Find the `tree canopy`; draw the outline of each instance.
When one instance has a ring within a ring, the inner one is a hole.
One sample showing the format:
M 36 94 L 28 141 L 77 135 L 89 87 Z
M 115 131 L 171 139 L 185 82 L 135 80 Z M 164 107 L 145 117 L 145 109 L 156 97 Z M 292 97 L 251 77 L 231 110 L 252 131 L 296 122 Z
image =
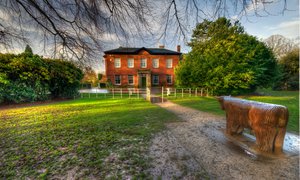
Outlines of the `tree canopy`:
M 25 53 L 26 53 L 30 55 L 33 55 L 33 52 L 31 47 L 27 44 L 25 48 L 24 54 Z
M 275 89 L 288 90 L 299 90 L 299 48 L 296 48 L 289 52 L 279 60 L 279 65 L 281 69 L 282 73 L 282 76 L 277 85 L 276 83 Z
M 264 43 L 260 42 L 256 38 L 245 33 L 242 26 L 237 22 L 231 23 L 227 18 L 220 18 L 215 21 L 210 21 L 206 20 L 199 24 L 197 26 L 193 32 L 192 41 L 188 44 L 192 47 L 192 51 L 186 55 L 176 70 L 177 84 L 178 86 L 195 87 L 203 87 L 211 89 L 215 95 L 235 95 L 254 91 L 258 86 L 266 87 L 271 85 L 277 76 L 277 63 L 271 50 L 266 47 Z
M 278 35 L 273 35 L 264 40 L 265 44 L 272 50 L 275 55 L 277 59 L 279 59 L 286 55 L 286 54 L 290 52 L 294 49 L 298 47 L 294 41 L 293 43 L 293 40 L 287 38 L 281 35 L 276 34 Z
M 88 84 L 92 85 L 94 87 L 98 85 L 98 81 L 99 81 L 96 73 L 95 70 L 94 70 L 90 67 L 85 67 L 83 71 L 84 73 L 83 80 L 82 78 L 81 83 Z
M 25 52 L 17 55 L 13 54 L 0 54 L 0 103 L 8 103 L 12 102 L 16 103 L 25 102 L 29 102 L 59 97 L 66 98 L 72 97 L 78 94 L 78 90 L 80 85 L 80 81 L 83 75 L 81 70 L 74 65 L 73 63 L 57 59 L 45 59 L 40 56 L 31 53 Z

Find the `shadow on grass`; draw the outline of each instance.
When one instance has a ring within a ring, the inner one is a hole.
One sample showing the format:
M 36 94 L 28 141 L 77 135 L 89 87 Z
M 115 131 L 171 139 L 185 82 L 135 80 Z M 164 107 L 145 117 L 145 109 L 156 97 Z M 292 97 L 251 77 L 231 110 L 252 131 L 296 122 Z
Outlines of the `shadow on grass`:
M 69 170 L 75 167 L 85 171 L 79 178 L 86 178 L 90 175 L 103 178 L 112 173 L 117 178 L 125 172 L 129 175 L 135 177 L 141 177 L 145 175 L 147 167 L 148 158 L 143 156 L 150 138 L 152 134 L 164 128 L 164 122 L 172 121 L 178 119 L 172 114 L 162 109 L 147 102 L 139 100 L 135 101 L 121 100 L 106 100 L 102 102 L 98 100 L 76 100 L 73 104 L 69 102 L 62 102 L 54 105 L 8 110 L 1 114 L 0 129 L 0 145 L 1 149 L 0 168 L 0 174 L 1 178 L 29 177 L 27 178 L 47 177 L 52 178 L 57 177 L 61 177 Z M 112 154 L 116 154 L 113 160 L 107 160 Z

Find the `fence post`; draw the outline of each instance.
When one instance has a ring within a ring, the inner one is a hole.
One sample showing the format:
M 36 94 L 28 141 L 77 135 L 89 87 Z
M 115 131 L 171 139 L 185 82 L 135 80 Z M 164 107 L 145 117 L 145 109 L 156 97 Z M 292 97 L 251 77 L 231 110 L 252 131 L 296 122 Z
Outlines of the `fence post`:
M 121 100 L 122 98 L 122 87 L 120 92 L 121 94 Z
M 189 88 L 189 97 L 191 97 L 191 88 Z
M 203 95 L 203 88 L 201 88 L 201 98 Z
M 182 95 L 182 99 L 183 97 L 183 87 L 182 90 L 182 94 L 181 92 Z
M 195 90 L 195 95 L 197 98 L 197 87 Z
M 162 104 L 163 102 L 164 90 L 163 85 L 162 88 Z
M 137 96 L 139 100 L 139 89 L 137 89 Z
M 146 89 L 146 100 L 150 101 L 151 103 L 151 90 L 148 86 Z
M 175 99 L 177 97 L 176 92 L 176 87 L 175 90 Z
M 209 94 L 208 89 L 207 87 L 207 92 L 206 96 L 208 97 L 209 96 L 208 92 Z
M 114 89 L 112 89 L 113 97 L 114 100 Z

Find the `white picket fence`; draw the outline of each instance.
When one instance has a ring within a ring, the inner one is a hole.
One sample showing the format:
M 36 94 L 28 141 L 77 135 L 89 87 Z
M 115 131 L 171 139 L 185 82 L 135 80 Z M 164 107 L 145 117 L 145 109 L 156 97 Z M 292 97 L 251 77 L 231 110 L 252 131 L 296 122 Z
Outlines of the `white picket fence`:
M 95 88 L 91 89 L 86 89 L 80 90 L 80 97 L 83 98 L 110 98 L 114 99 L 121 98 L 136 98 L 138 99 L 144 97 L 146 93 L 146 89 L 138 88 L 116 88 L 102 89 Z
M 155 87 L 153 88 L 120 88 L 100 89 L 96 88 L 92 89 L 88 89 L 80 90 L 80 97 L 83 98 L 110 98 L 114 99 L 123 98 L 134 98 L 138 99 L 143 98 L 147 100 L 151 101 L 152 98 L 159 97 L 160 100 L 161 98 L 161 102 L 164 102 L 164 98 L 183 98 L 188 97 L 209 96 L 211 92 L 207 89 L 203 88 L 177 88 Z
M 177 98 L 192 97 L 205 96 L 209 96 L 211 92 L 206 88 L 207 89 L 203 88 L 166 88 L 162 87 L 161 90 L 161 95 L 163 98 L 166 97 L 173 97 Z

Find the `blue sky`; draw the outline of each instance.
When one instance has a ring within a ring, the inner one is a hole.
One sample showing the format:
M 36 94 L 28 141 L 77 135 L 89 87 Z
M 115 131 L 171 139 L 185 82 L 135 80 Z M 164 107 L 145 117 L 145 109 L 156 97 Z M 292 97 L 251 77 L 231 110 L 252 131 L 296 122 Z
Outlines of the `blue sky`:
M 291 39 L 294 39 L 300 36 L 299 31 L 300 20 L 299 17 L 299 0 L 287 0 L 287 6 L 285 11 L 282 11 L 284 7 L 283 2 L 285 1 L 276 1 L 266 7 L 270 15 L 262 11 L 259 11 L 260 16 L 254 14 L 254 11 L 249 11 L 247 16 L 242 16 L 239 20 L 247 33 L 256 37 L 261 40 L 268 38 L 272 35 L 279 34 Z M 183 43 L 179 43 L 182 47 L 182 51 L 186 53 L 191 49 Z M 175 49 L 176 45 L 172 44 L 166 46 L 170 49 Z M 234 15 L 230 18 L 235 19 L 238 17 Z
M 300 35 L 299 34 L 299 1 L 297 0 L 288 0 L 287 7 L 288 10 L 285 10 L 283 14 L 279 13 L 282 11 L 283 6 L 279 4 L 273 4 L 270 8 L 275 15 L 271 15 L 263 17 L 249 17 L 249 20 L 246 20 L 246 18 L 244 18 L 240 21 L 245 28 L 246 32 L 259 38 L 266 38 L 272 35 L 276 34 L 280 34 L 286 37 L 291 38 L 295 38 Z

